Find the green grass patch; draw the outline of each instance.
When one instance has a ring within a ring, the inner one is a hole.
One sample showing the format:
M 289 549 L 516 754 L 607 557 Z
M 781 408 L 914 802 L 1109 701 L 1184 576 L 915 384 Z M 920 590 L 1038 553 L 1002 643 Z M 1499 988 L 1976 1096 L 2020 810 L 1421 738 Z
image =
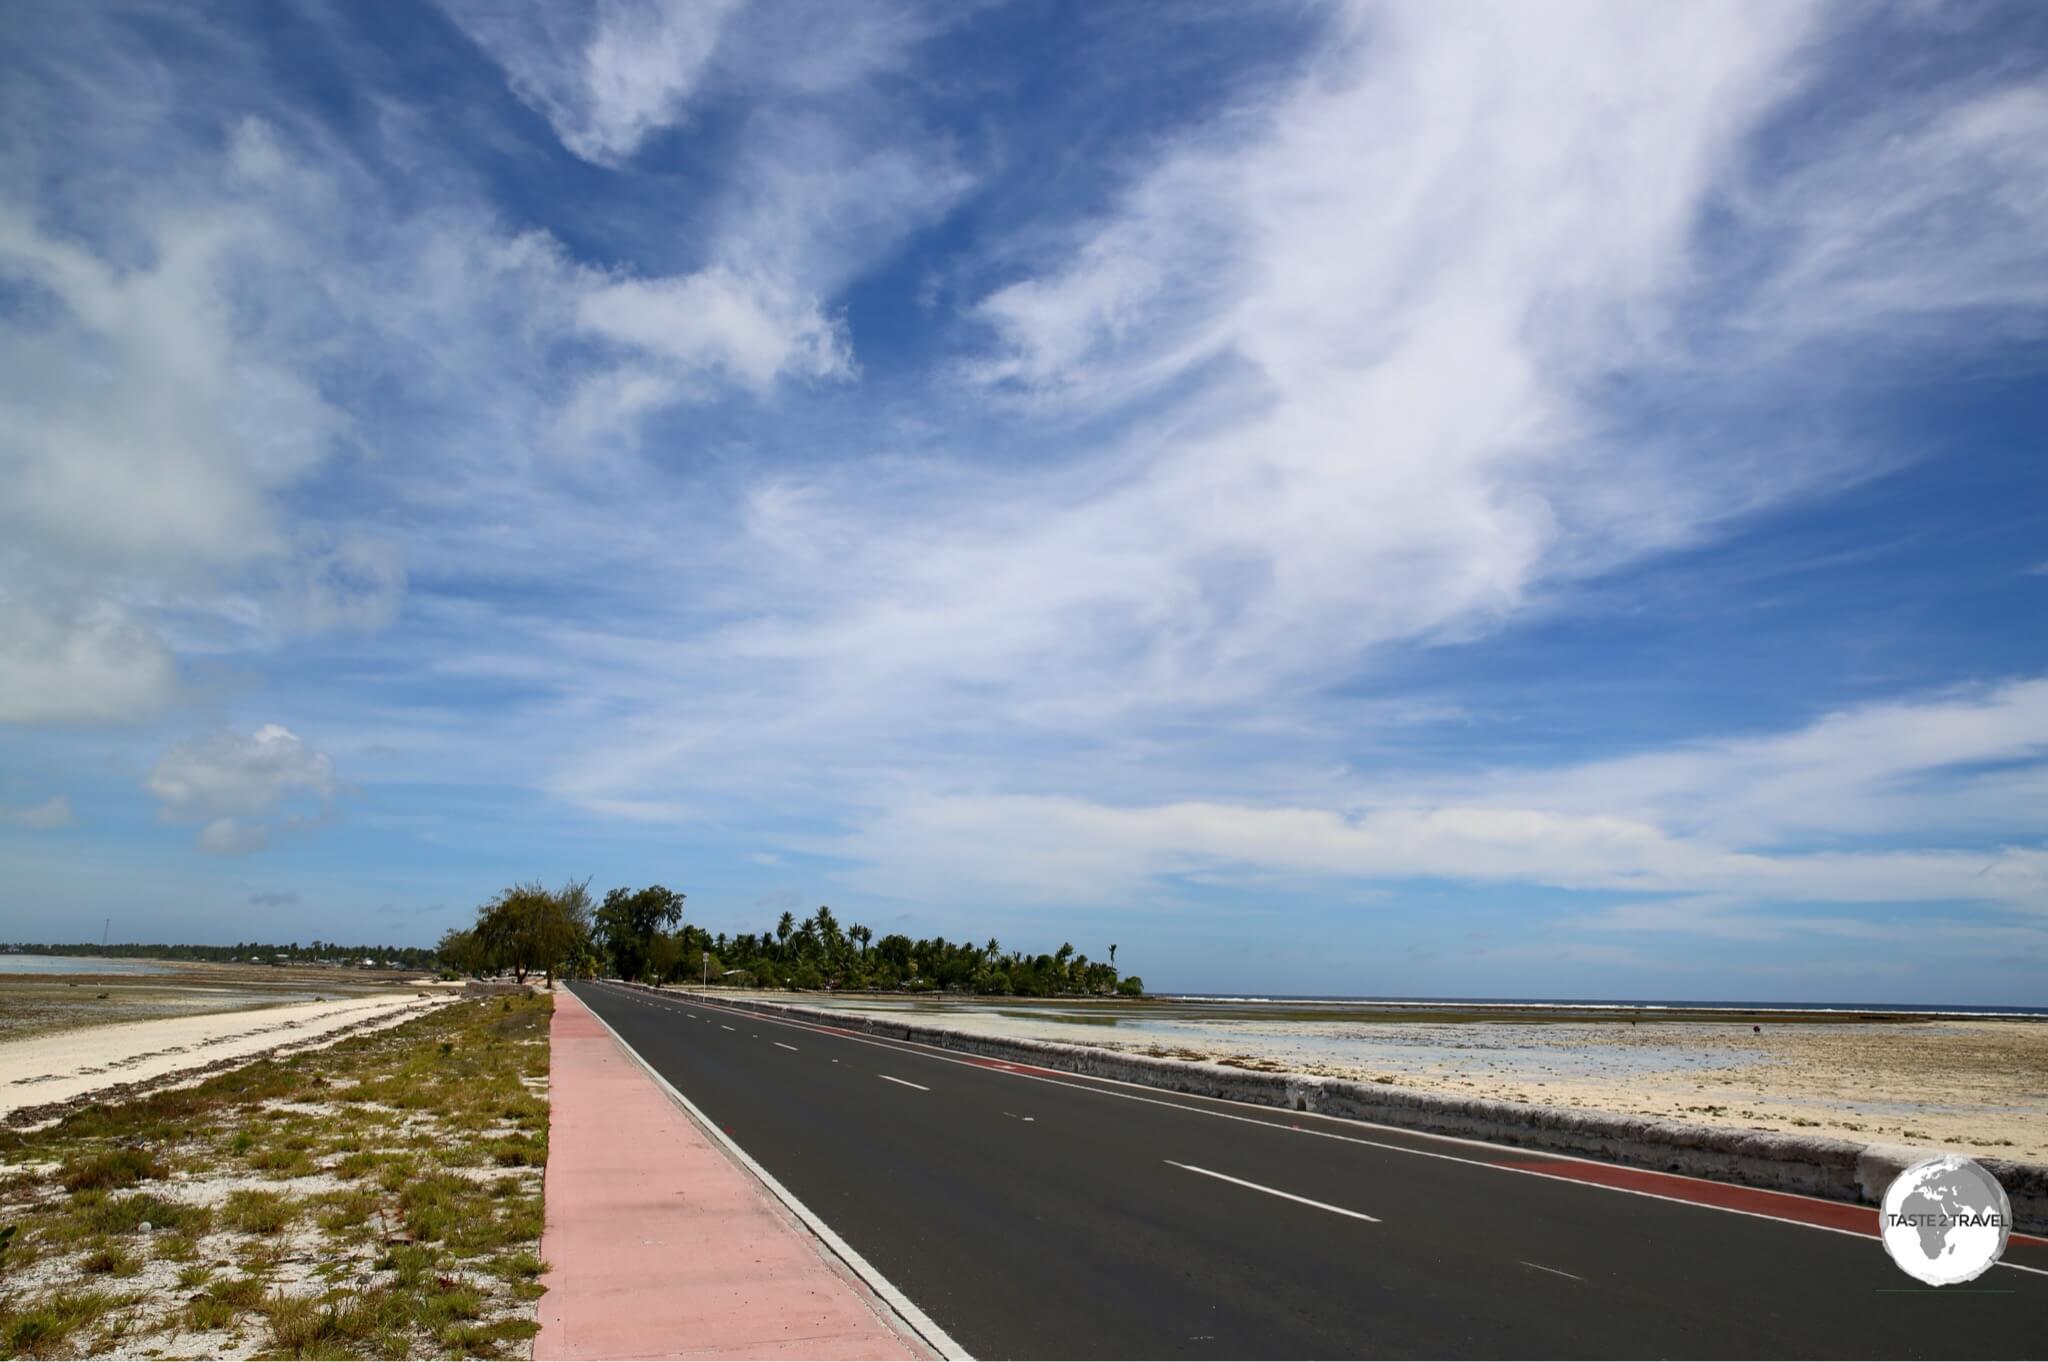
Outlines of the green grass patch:
M 80 1269 L 88 1274 L 121 1277 L 133 1276 L 139 1270 L 140 1264 L 134 1256 L 117 1244 L 106 1241 L 90 1251 L 81 1261 Z
M 40 1358 L 73 1355 L 75 1350 L 70 1346 L 73 1335 L 117 1309 L 133 1303 L 135 1297 L 103 1291 L 60 1291 L 31 1306 L 0 1308 L 0 1345 L 10 1357 Z
M 153 1194 L 142 1193 L 97 1200 L 82 1208 L 81 1223 L 93 1233 L 108 1235 L 129 1235 L 156 1231 L 193 1235 L 204 1233 L 212 1218 L 206 1208 L 166 1200 Z
M 263 1190 L 240 1189 L 230 1194 L 220 1211 L 220 1218 L 226 1227 L 245 1234 L 272 1235 L 282 1231 L 298 1217 L 301 1207 L 291 1198 L 281 1193 Z
M 58 1182 L 68 1192 L 95 1189 L 103 1190 L 129 1187 L 141 1181 L 164 1178 L 167 1172 L 161 1161 L 145 1150 L 135 1147 L 122 1147 L 115 1149 L 78 1157 L 67 1162 L 58 1172 Z

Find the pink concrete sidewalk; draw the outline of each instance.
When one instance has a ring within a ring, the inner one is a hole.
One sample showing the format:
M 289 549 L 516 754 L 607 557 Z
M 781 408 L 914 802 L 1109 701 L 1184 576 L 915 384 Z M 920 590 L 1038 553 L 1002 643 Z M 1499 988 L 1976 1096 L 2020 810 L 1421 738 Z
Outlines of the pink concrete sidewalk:
M 549 1263 L 533 1355 L 536 1359 L 761 1357 L 904 1359 L 929 1355 L 888 1323 L 870 1294 L 760 1183 L 713 1143 L 614 1040 L 585 1006 L 564 990 L 556 992 L 551 1034 L 551 1110 L 542 1257 Z

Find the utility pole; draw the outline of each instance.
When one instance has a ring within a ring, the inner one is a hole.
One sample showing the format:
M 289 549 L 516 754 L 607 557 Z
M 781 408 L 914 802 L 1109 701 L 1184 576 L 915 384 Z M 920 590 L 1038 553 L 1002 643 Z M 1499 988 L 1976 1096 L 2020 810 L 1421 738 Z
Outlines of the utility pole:
M 102 952 L 104 956 L 108 944 L 110 931 L 110 916 L 108 916 L 103 923 L 103 929 Z
M 708 948 L 703 953 L 703 976 L 702 989 L 708 992 Z

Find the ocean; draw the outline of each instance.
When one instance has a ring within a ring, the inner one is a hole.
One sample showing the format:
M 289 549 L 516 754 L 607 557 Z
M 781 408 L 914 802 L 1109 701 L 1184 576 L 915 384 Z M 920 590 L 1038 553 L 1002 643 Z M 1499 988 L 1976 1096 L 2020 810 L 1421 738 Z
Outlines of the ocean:
M 1338 995 L 1159 993 L 1161 999 L 1211 1003 L 1260 1003 L 1437 1007 L 1447 1006 L 1581 1009 L 1588 1008 L 1619 1008 L 1647 1010 L 1812 1012 L 1821 1014 L 1879 1012 L 1974 1017 L 2048 1018 L 2048 1007 L 2010 1005 L 1730 1000 Z

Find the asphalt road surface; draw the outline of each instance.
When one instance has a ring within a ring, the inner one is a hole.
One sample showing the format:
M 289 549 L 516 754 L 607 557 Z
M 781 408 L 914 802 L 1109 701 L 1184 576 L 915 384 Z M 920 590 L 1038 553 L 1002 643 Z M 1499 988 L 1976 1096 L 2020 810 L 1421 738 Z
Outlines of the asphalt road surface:
M 2048 1245 L 2014 1240 L 2001 1264 L 1965 1287 L 1924 1288 L 1893 1266 L 1876 1238 L 1781 1217 L 1847 1224 L 1870 1212 L 1492 1146 L 1031 1070 L 709 1004 L 689 995 L 591 983 L 574 989 L 638 1054 L 957 1341 L 978 1357 L 2041 1357 L 2048 1348 Z

